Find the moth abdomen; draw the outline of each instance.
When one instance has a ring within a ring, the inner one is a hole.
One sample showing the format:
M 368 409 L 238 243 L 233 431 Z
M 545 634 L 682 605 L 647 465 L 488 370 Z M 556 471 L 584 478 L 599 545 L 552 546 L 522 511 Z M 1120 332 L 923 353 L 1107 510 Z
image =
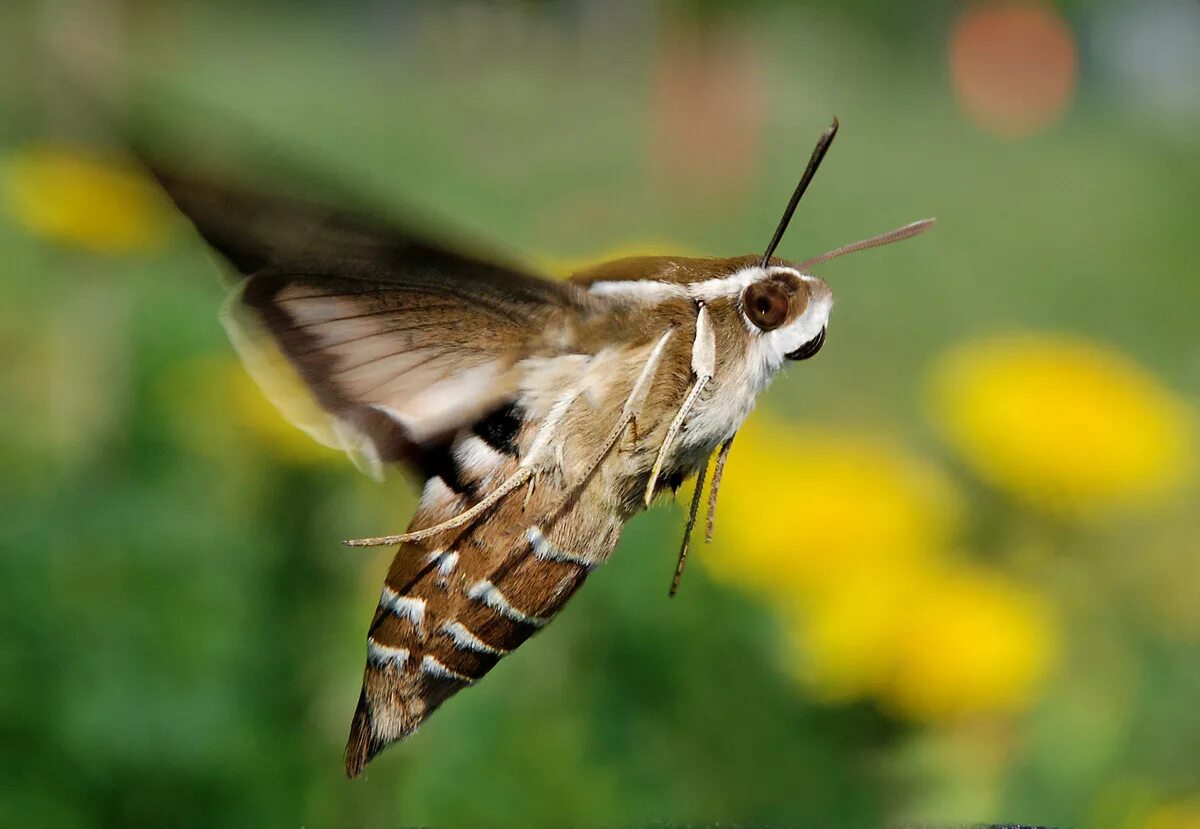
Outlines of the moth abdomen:
M 509 653 L 545 626 L 615 545 L 619 525 L 592 501 L 570 502 L 564 509 L 560 490 L 547 482 L 527 501 L 523 489 L 507 495 L 485 519 L 461 532 L 450 531 L 426 542 L 401 544 L 385 583 L 368 638 L 363 693 L 353 721 L 346 756 L 346 772 L 353 776 L 384 746 L 410 735 L 445 699 L 481 678 Z M 434 477 L 425 492 L 441 493 L 443 502 L 423 503 L 411 526 L 428 526 L 472 499 L 459 496 Z M 454 442 L 461 447 L 485 442 L 472 432 Z M 510 457 L 491 473 L 505 474 L 515 463 Z M 468 460 L 478 447 L 451 455 Z M 582 528 L 578 536 L 569 528 Z
M 722 470 L 733 436 L 772 376 L 787 360 L 812 357 L 823 343 L 832 303 L 828 288 L 809 268 L 844 254 L 912 237 L 933 224 L 924 220 L 792 264 L 773 255 L 837 128 L 836 119 L 819 141 L 764 254 L 725 258 L 635 257 L 597 265 L 562 283 L 446 245 L 413 229 L 324 205 L 243 190 L 195 177 L 150 170 L 212 248 L 226 259 L 238 284 L 225 307 L 225 327 L 252 375 L 290 418 L 324 444 L 343 449 L 373 475 L 383 463 L 403 463 L 423 474 L 425 490 L 407 533 L 350 541 L 351 546 L 399 545 L 369 630 L 364 680 L 346 751 L 346 771 L 353 777 L 385 746 L 410 734 L 448 697 L 475 681 L 551 620 L 594 568 L 612 552 L 624 521 L 651 503 L 655 492 L 699 471 L 675 582 L 677 586 L 712 452 L 720 445 L 709 501 L 709 531 Z M 310 391 L 312 400 L 292 401 L 290 377 L 271 380 L 282 357 Z

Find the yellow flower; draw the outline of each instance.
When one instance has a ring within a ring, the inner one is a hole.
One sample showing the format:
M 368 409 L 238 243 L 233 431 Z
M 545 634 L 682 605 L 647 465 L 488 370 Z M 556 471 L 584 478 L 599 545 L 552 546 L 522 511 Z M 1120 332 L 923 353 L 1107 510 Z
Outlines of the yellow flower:
M 104 254 L 118 254 L 145 251 L 159 246 L 165 237 L 166 223 L 159 199 L 152 186 L 131 171 L 66 149 L 50 147 L 36 147 L 17 152 L 8 159 L 3 200 L 11 216 L 28 230 L 56 242 Z
M 957 566 L 927 578 L 910 596 L 896 626 L 895 669 L 880 693 L 885 701 L 898 712 L 916 718 L 936 719 L 971 714 L 1018 710 L 1032 703 L 1058 652 L 1057 625 L 1048 603 L 1036 593 L 985 569 Z
M 1144 500 L 1178 486 L 1188 472 L 1193 458 L 1189 408 L 1142 368 L 1103 345 L 1063 336 L 1009 335 L 969 343 L 950 353 L 936 368 L 931 383 L 932 412 L 945 437 L 982 478 L 1028 502 L 1052 510 L 1095 508 Z
M 806 597 L 802 604 L 785 605 L 781 608 L 785 625 L 785 658 L 791 670 L 816 697 L 828 702 L 841 702 L 861 698 L 878 692 L 884 687 L 893 671 L 898 622 L 916 591 L 915 581 L 924 577 L 924 567 L 918 566 L 879 567 L 875 572 L 858 572 L 835 582 L 836 587 Z
M 758 412 L 740 432 L 732 452 L 721 491 L 715 545 L 701 557 L 716 578 L 795 601 L 797 588 L 819 590 L 858 573 L 869 573 L 880 567 L 894 568 L 928 558 L 944 548 L 957 523 L 958 506 L 955 494 L 937 471 L 887 440 L 808 426 L 798 429 Z
M 1040 597 L 985 569 L 939 564 L 928 567 L 888 570 L 862 575 L 812 599 L 800 612 L 788 614 L 789 661 L 800 679 L 820 698 L 836 702 L 871 695 L 902 716 L 928 720 L 952 719 L 966 714 L 1004 712 L 1022 708 L 1032 702 L 1057 652 L 1057 634 L 1051 611 Z
M 1189 801 L 1181 801 L 1162 805 L 1153 809 L 1140 821 L 1132 825 L 1138 829 L 1200 829 L 1200 797 Z

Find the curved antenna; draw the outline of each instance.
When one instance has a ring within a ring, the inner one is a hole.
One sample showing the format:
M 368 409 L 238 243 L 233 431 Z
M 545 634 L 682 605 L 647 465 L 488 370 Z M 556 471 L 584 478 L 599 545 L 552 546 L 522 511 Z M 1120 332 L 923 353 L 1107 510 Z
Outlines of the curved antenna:
M 771 240 L 760 262 L 760 267 L 766 267 L 788 226 L 800 200 L 808 187 L 838 130 L 839 122 L 835 116 L 831 125 L 822 134 L 818 140 L 805 170 L 787 206 Z
M 853 252 L 884 245 L 903 240 L 919 234 L 933 226 L 937 222 L 934 217 L 913 222 L 882 234 L 842 246 L 817 256 L 805 260 L 797 266 L 798 270 L 805 271 L 810 267 Z

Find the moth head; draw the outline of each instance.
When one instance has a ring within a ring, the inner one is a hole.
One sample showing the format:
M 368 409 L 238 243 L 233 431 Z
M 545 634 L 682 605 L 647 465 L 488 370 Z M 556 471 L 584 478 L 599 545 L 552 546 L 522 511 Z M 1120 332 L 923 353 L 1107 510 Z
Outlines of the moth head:
M 807 272 L 811 267 L 848 253 L 897 241 L 920 233 L 932 226 L 934 219 L 921 220 L 883 234 L 846 245 L 808 259 L 794 266 L 772 258 L 800 201 L 837 133 L 839 122 L 836 118 L 820 137 L 804 172 L 767 247 L 740 298 L 739 310 L 753 331 L 761 332 L 767 353 L 793 360 L 804 360 L 813 356 L 823 347 L 832 301 L 832 292 L 824 281 Z
M 823 280 L 788 266 L 774 266 L 763 269 L 763 276 L 747 285 L 740 297 L 739 310 L 751 332 L 759 334 L 770 351 L 792 360 L 803 360 L 814 356 L 823 345 L 832 304 L 832 292 Z

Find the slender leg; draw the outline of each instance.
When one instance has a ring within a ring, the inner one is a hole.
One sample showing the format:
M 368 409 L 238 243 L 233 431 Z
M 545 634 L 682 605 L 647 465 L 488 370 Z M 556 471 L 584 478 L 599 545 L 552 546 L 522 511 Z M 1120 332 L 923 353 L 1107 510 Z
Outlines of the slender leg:
M 711 542 L 714 530 L 716 509 L 718 493 L 721 482 L 726 461 L 736 433 L 721 445 L 716 463 L 709 498 L 706 524 L 705 543 Z
M 695 489 L 689 511 L 689 515 L 682 541 L 676 568 L 669 592 L 669 596 L 674 597 L 677 592 L 684 570 L 689 549 L 692 532 L 696 522 L 710 459 L 706 459 L 697 475 Z

